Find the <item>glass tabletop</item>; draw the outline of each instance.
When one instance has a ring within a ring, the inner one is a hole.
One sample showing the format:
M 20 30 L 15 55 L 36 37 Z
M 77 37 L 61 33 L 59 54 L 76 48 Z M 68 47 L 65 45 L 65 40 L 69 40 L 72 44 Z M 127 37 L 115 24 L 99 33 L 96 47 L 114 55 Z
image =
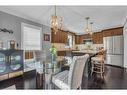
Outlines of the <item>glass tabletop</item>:
M 46 62 L 45 62 L 44 66 L 44 70 L 46 74 L 50 74 L 48 73 L 54 74 L 59 73 L 61 70 L 60 65 L 59 67 L 56 61 L 56 63 Z
M 36 64 L 39 63 L 36 67 L 37 67 L 37 71 L 41 76 L 43 74 L 45 76 L 44 80 L 45 78 L 44 83 L 44 88 L 47 89 L 51 89 L 52 87 L 52 77 L 57 74 L 63 71 L 62 68 L 61 64 L 62 66 L 65 62 L 62 63 L 60 60 L 60 62 L 56 60 L 54 61 L 53 61 L 50 59 L 46 60 L 42 60 L 41 62 L 36 62 Z M 72 63 L 70 61 L 70 60 L 68 62 Z M 42 65 L 39 65 L 40 64 Z

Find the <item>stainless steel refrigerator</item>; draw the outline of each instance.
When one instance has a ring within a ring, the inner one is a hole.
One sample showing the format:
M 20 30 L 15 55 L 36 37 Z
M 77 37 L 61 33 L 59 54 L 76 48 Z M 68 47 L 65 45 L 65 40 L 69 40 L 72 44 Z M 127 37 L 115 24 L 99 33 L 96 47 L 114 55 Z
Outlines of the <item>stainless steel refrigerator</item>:
M 119 35 L 121 36 L 116 36 L 104 37 L 103 40 L 104 45 L 104 49 L 107 50 L 106 53 L 106 64 L 109 64 L 123 67 L 123 63 L 124 51 L 124 42 L 123 35 Z

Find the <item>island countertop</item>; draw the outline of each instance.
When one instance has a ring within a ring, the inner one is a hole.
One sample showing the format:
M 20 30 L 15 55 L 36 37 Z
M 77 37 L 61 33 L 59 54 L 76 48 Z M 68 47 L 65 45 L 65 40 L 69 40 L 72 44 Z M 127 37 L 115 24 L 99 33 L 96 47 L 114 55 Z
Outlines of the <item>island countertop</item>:
M 94 50 L 78 50 L 80 51 L 76 50 L 78 51 L 72 51 L 72 53 L 78 53 L 91 54 L 96 54 L 100 51 Z

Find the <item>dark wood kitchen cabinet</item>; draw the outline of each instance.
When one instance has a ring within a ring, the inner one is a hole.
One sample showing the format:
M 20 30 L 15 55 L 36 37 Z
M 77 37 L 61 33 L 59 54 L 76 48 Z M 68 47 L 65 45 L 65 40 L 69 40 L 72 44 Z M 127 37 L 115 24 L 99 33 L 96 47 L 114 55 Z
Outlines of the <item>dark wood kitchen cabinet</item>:
M 117 28 L 107 29 L 102 31 L 103 33 L 103 37 L 113 36 L 122 35 L 123 35 L 123 27 L 119 27 Z
M 90 39 L 91 37 L 91 35 L 87 34 L 85 34 L 81 36 L 82 40 L 85 39 Z
M 113 34 L 112 30 L 105 30 L 101 31 L 103 32 L 103 37 L 113 36 Z
M 92 37 L 88 34 L 83 34 L 85 35 L 75 35 L 75 44 L 82 44 L 84 39 L 90 39 Z
M 58 43 L 60 38 L 60 35 L 58 31 L 57 33 L 51 32 L 51 42 L 54 43 Z
M 60 31 L 59 30 L 56 34 L 52 32 L 51 33 L 51 42 L 54 43 L 66 43 L 67 41 L 67 36 L 68 36 L 66 32 Z
M 101 32 L 96 32 L 95 34 L 94 32 L 92 36 L 88 34 L 80 35 L 76 35 L 75 38 L 75 43 L 78 44 L 82 44 L 83 40 L 86 39 L 92 39 L 94 44 L 102 44 L 103 42 L 103 33 Z
M 82 43 L 82 39 L 80 35 L 75 35 L 75 44 L 81 44 Z
M 94 44 L 103 44 L 103 37 L 113 36 L 122 35 L 123 35 L 123 27 L 116 27 L 118 28 L 114 28 L 103 30 L 100 32 L 94 32 L 92 36 L 88 35 L 90 34 L 79 35 L 81 36 L 77 35 L 75 37 L 75 43 L 77 44 L 81 44 L 82 43 L 84 39 L 88 39 L 92 38 Z
M 95 32 L 97 33 L 93 33 L 92 38 L 94 44 L 103 44 L 103 33 L 101 32 Z
M 68 38 L 68 34 L 65 32 L 61 32 L 61 36 L 60 40 L 61 38 L 61 43 L 66 43 Z
M 72 33 L 67 32 L 63 31 L 58 31 L 55 35 L 52 31 L 51 34 L 51 42 L 54 43 L 66 43 L 67 42 L 68 34 L 68 33 L 74 36 L 75 35 L 75 44 L 82 44 L 84 39 L 91 39 L 92 38 L 94 44 L 103 44 L 103 37 L 104 37 L 112 36 L 123 35 L 123 27 L 119 27 L 115 28 L 103 30 L 101 32 L 97 32 L 93 33 L 93 35 L 92 36 L 88 34 L 80 35 L 76 35 Z

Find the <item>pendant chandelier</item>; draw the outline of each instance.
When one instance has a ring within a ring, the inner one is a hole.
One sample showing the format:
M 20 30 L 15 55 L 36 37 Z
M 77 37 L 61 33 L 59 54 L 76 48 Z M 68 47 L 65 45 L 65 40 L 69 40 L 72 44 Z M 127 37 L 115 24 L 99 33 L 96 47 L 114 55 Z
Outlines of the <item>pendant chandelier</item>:
M 53 13 L 55 14 L 51 16 L 51 24 L 52 32 L 56 33 L 55 34 L 60 30 L 61 30 L 62 24 L 62 18 L 57 16 L 56 13 L 56 6 L 54 6 L 55 13 Z
M 92 29 L 93 22 L 90 23 L 90 29 L 89 26 L 89 21 L 90 17 L 86 17 L 86 27 L 85 31 L 87 34 L 92 35 L 93 34 Z
M 91 31 L 89 33 L 91 36 L 93 34 L 92 29 L 93 22 L 90 22 L 91 27 Z
M 89 33 L 90 30 L 88 25 L 89 23 L 89 19 L 91 18 L 87 17 L 86 18 L 86 26 L 87 24 L 85 31 L 87 33 Z

